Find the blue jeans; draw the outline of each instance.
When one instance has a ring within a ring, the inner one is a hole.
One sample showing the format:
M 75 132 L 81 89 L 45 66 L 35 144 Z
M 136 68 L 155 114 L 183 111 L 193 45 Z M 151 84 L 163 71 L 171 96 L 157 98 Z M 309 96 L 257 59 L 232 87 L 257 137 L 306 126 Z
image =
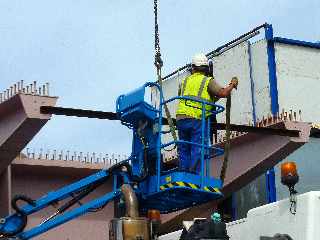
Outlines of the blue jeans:
M 195 172 L 199 174 L 201 170 L 200 168 L 201 164 L 201 147 L 188 144 L 184 143 L 178 143 L 178 153 L 180 160 L 180 169 L 186 171 L 191 172 Z M 185 119 L 177 120 L 177 127 L 179 136 L 179 140 L 182 140 L 191 142 L 201 144 L 202 140 L 202 135 L 201 120 L 190 118 Z M 205 145 L 207 142 L 207 137 L 206 126 L 205 129 Z

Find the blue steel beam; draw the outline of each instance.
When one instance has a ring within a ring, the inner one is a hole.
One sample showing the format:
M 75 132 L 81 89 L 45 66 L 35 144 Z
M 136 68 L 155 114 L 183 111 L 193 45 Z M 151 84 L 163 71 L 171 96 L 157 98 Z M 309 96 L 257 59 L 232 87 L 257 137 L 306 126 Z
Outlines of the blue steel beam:
M 276 202 L 277 200 L 276 195 L 276 191 L 275 174 L 274 167 L 267 171 L 266 175 L 265 173 L 266 179 L 266 183 L 267 201 L 269 203 Z
M 274 37 L 273 40 L 274 42 L 279 43 L 293 45 L 299 46 L 312 48 L 319 49 L 320 49 L 320 43 L 309 42 L 305 41 L 291 39 L 278 37 Z
M 277 81 L 276 70 L 275 53 L 273 37 L 273 30 L 272 25 L 268 24 L 267 25 L 265 29 L 265 37 L 267 41 L 267 53 L 268 59 L 269 79 L 270 88 L 271 106 L 271 111 L 273 115 L 276 115 L 279 111 L 278 96 Z

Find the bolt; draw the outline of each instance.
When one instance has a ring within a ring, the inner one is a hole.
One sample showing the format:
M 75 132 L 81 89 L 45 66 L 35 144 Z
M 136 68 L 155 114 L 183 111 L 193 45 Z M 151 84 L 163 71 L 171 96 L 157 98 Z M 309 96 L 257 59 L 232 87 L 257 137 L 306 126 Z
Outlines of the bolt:
M 268 126 L 270 124 L 272 120 L 271 116 L 272 115 L 268 113 L 267 124 Z
M 49 96 L 49 83 L 46 83 L 46 95 Z
M 69 150 L 67 150 L 66 159 L 67 160 L 69 160 Z
M 34 90 L 34 94 L 37 94 L 37 90 L 36 81 L 33 81 Z
M 6 221 L 6 219 L 4 218 L 0 218 L 0 224 L 4 224 Z
M 95 163 L 96 161 L 96 155 L 94 151 L 92 154 L 92 159 L 91 164 L 92 162 Z
M 263 128 L 265 125 L 264 116 L 262 116 L 261 124 Z
M 48 160 L 49 159 L 50 151 L 48 149 L 47 152 L 45 156 L 45 159 Z
M 43 149 L 41 147 L 40 150 L 39 157 L 37 158 L 42 159 L 42 155 Z
M 299 121 L 302 121 L 302 112 L 303 111 L 299 110 Z
M 231 132 L 230 137 L 232 140 L 234 137 L 234 132 Z
M 30 86 L 30 94 L 33 94 L 34 93 L 33 86 L 32 84 L 28 85 Z
M 52 161 L 53 160 L 57 159 L 56 158 L 56 150 L 54 150 L 53 155 Z

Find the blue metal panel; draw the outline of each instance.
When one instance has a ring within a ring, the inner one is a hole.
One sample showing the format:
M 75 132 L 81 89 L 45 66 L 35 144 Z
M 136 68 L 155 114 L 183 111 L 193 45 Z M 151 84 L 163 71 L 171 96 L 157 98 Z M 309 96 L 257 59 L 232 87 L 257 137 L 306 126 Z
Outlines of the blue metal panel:
M 273 168 L 269 170 L 268 170 L 266 174 L 266 183 L 267 199 L 268 203 L 276 202 L 277 201 L 276 194 L 275 174 L 274 168 Z
M 234 221 L 238 219 L 237 212 L 237 206 L 236 199 L 236 195 L 234 192 L 231 196 L 231 200 L 232 204 L 231 209 L 232 207 L 232 220 Z
M 297 40 L 284 38 L 278 37 L 274 37 L 273 40 L 274 42 L 286 44 L 299 46 L 312 48 L 319 49 L 320 49 L 320 43 L 316 43 L 304 41 Z
M 279 112 L 278 95 L 277 82 L 276 69 L 275 54 L 273 38 L 273 30 L 272 25 L 268 24 L 265 29 L 265 37 L 267 41 L 267 51 L 268 59 L 269 79 L 270 88 L 271 106 L 271 111 L 273 115 L 275 115 Z
M 121 112 L 138 104 L 144 101 L 145 89 L 145 87 L 143 86 L 125 95 L 120 95 L 117 100 L 116 106 L 116 110 L 117 112 Z

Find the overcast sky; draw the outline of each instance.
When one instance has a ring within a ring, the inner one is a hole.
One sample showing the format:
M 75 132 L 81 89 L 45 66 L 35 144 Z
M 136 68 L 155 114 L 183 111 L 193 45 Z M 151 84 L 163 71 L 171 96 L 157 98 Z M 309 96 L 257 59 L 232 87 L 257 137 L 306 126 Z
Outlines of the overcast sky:
M 3 90 L 20 79 L 30 83 L 35 79 L 40 83 L 50 82 L 52 95 L 59 96 L 58 106 L 110 111 L 114 111 L 117 96 L 155 79 L 153 40 L 153 0 L 57 0 L 53 1 L 33 0 L 0 0 L 0 37 L 1 41 L 0 62 L 0 89 Z M 320 41 L 320 0 L 295 1 L 291 0 L 228 1 L 200 0 L 195 1 L 169 0 L 159 0 L 159 16 L 161 48 L 164 62 L 164 72 L 168 73 L 176 67 L 189 62 L 193 54 L 200 51 L 207 52 L 265 22 L 272 23 L 276 36 L 312 41 Z M 29 145 L 30 148 L 59 149 L 74 151 L 112 153 L 129 153 L 131 148 L 131 133 L 117 122 L 54 116 Z

